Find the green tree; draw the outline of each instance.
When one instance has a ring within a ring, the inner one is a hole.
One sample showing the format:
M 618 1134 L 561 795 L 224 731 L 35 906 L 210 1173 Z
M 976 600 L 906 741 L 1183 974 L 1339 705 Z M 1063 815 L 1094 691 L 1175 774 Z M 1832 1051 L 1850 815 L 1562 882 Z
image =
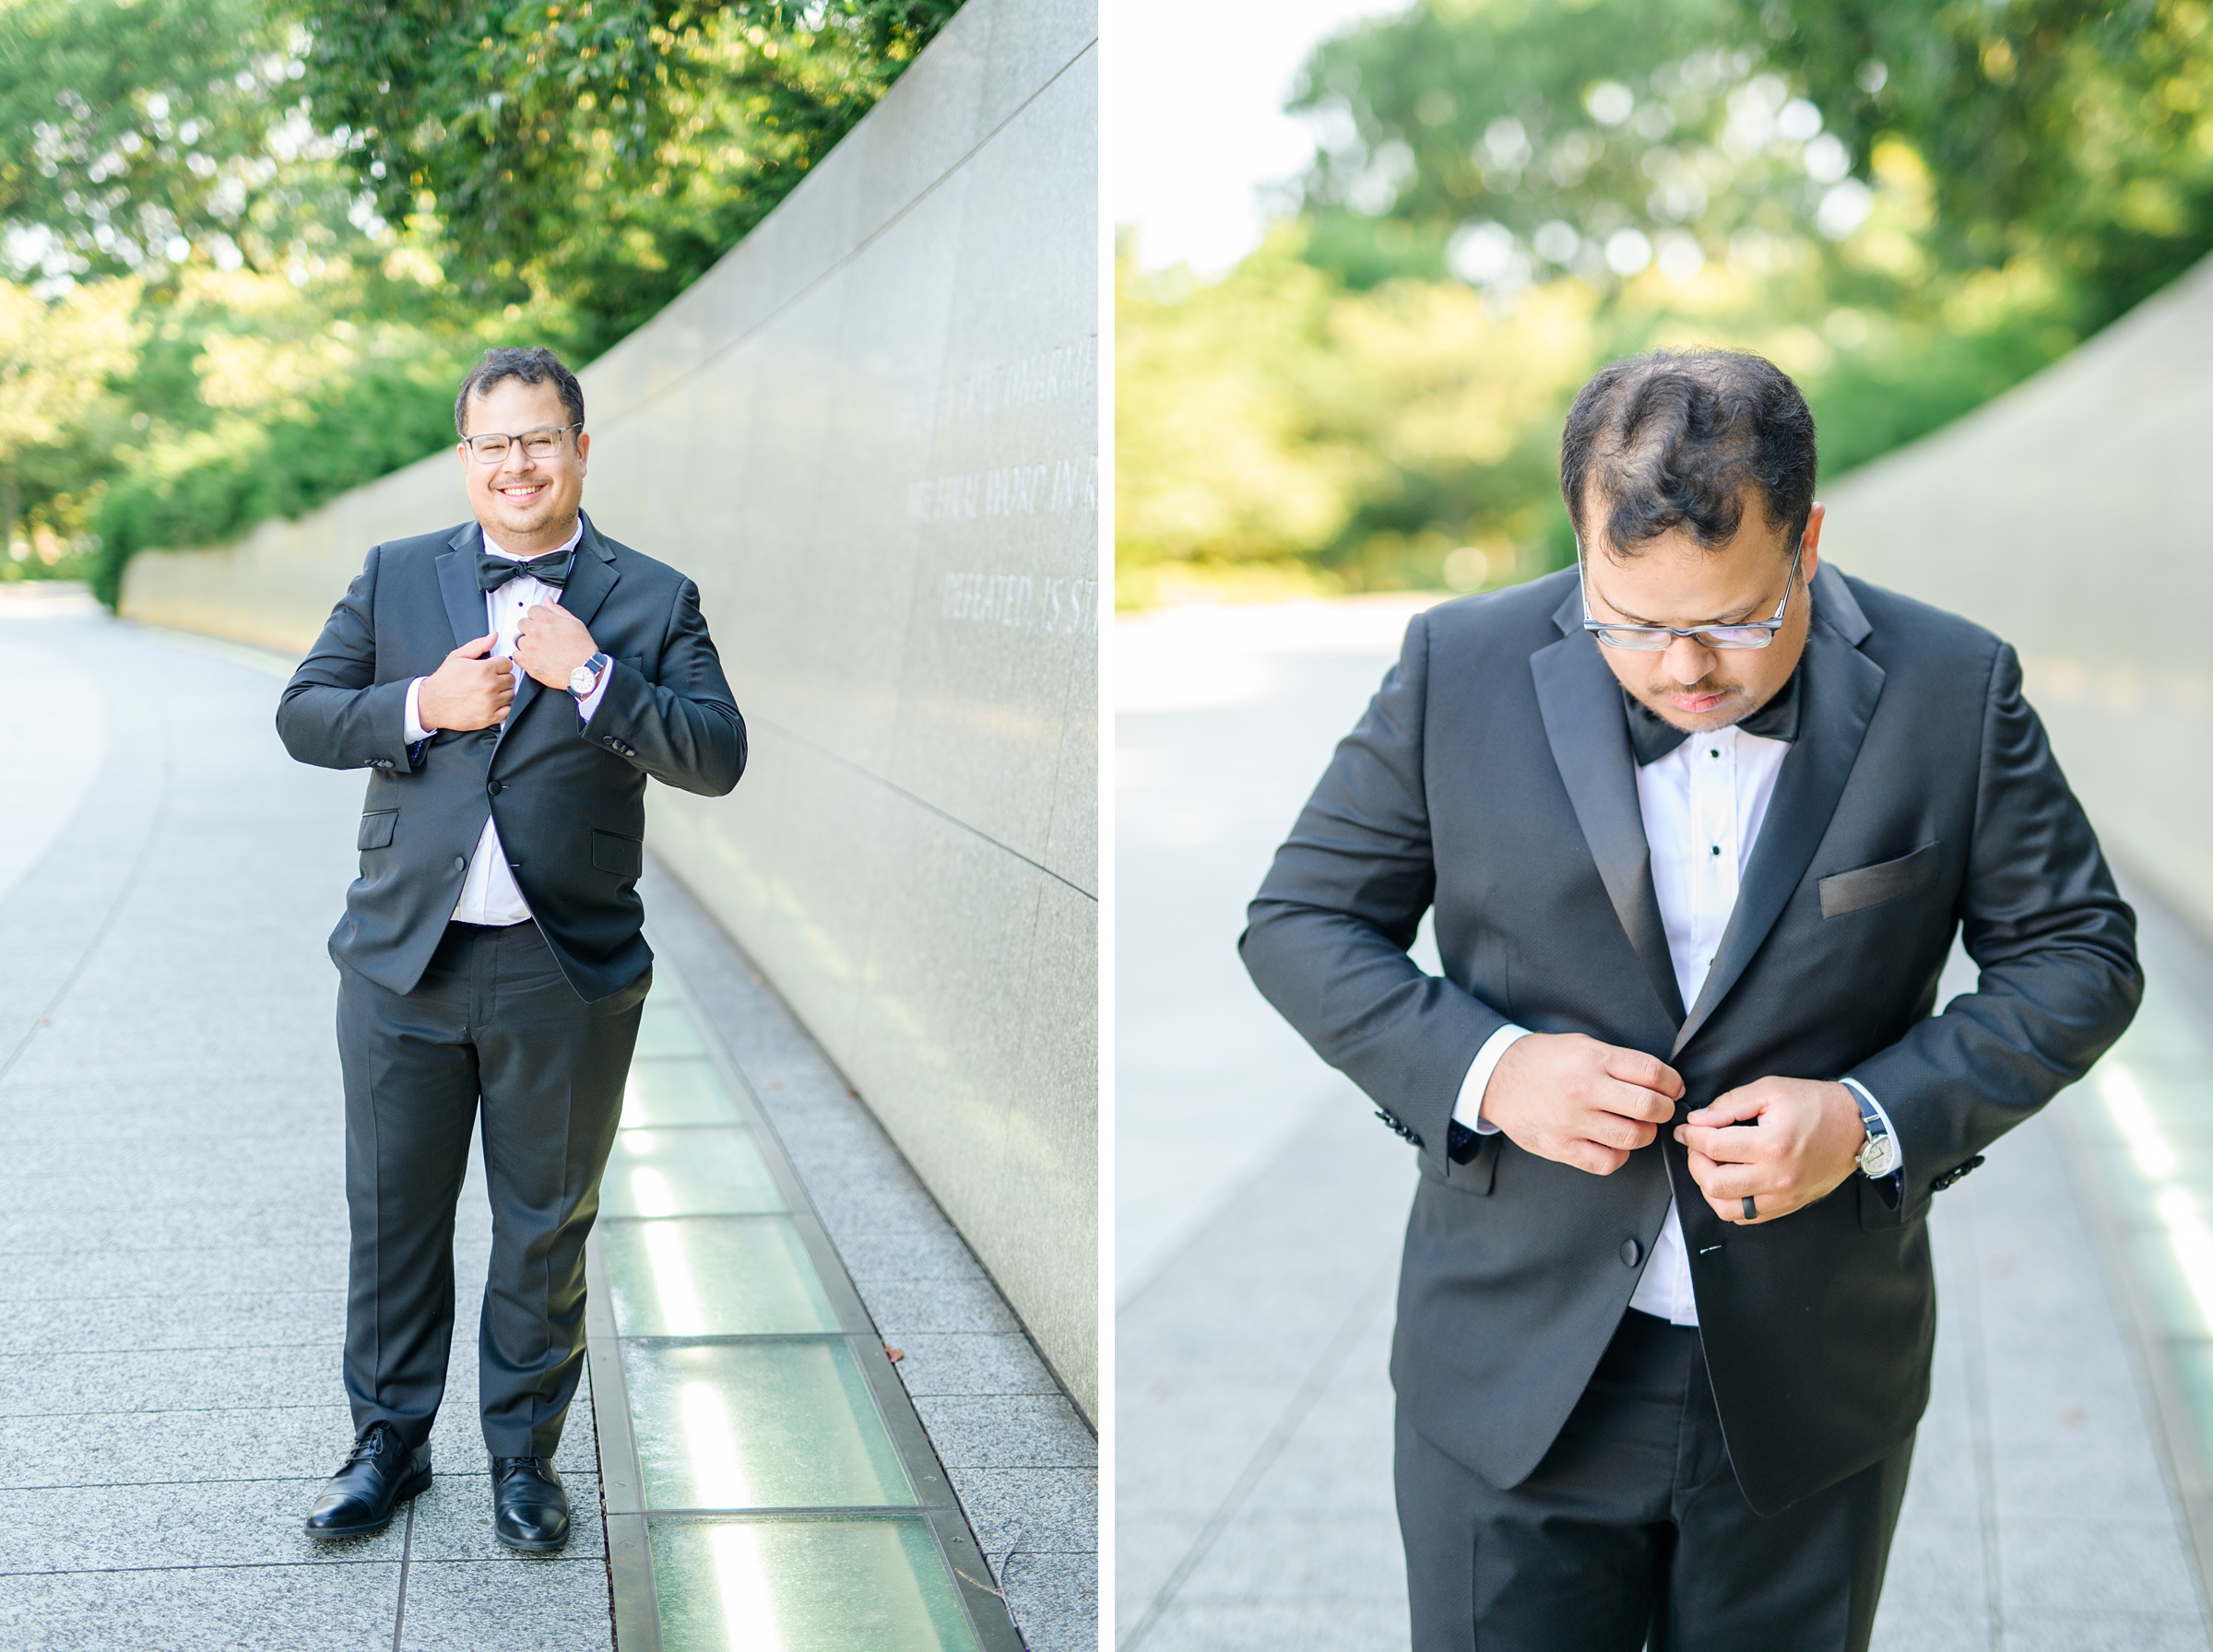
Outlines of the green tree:
M 1768 353 L 1804 385 L 1820 425 L 1825 474 L 1833 476 L 1923 434 L 2020 381 L 2213 250 L 2213 10 L 2200 0 L 1434 0 L 1353 26 L 1311 54 L 1292 104 L 1314 123 L 1318 155 L 1301 187 L 1297 256 L 1325 279 L 1321 297 L 1266 252 L 1222 284 L 1264 308 L 1279 297 L 1334 317 L 1357 314 L 1364 291 L 1392 313 L 1420 314 L 1426 292 L 1480 293 L 1496 326 L 1486 348 L 1511 356 L 1524 332 L 1581 303 L 1582 340 L 1520 406 L 1526 422 L 1506 458 L 1476 427 L 1410 444 L 1391 405 L 1347 395 L 1330 410 L 1337 513 L 1327 525 L 1249 554 L 1343 585 L 1437 582 L 1445 545 L 1486 547 L 1488 567 L 1535 571 L 1571 549 L 1546 460 L 1572 384 L 1600 360 L 1656 345 L 1731 344 Z M 1249 492 L 1261 471 L 1209 481 L 1201 444 L 1181 457 L 1123 420 L 1125 543 L 1134 568 L 1227 564 L 1229 540 L 1202 534 L 1207 490 Z M 1253 372 L 1214 367 L 1233 348 L 1166 348 L 1224 302 L 1207 286 L 1154 282 L 1121 297 L 1124 356 L 1143 364 L 1160 431 L 1174 430 L 1173 407 L 1208 405 L 1216 372 L 1253 391 Z M 1340 325 L 1318 334 L 1299 382 L 1390 383 L 1383 336 Z M 1241 432 L 1301 428 L 1296 379 L 1270 361 L 1284 406 L 1257 405 Z M 1181 540 L 1158 528 L 1154 476 L 1128 470 L 1133 459 L 1179 482 Z
M 471 291 L 503 302 L 552 292 L 573 310 L 586 349 L 604 347 L 657 311 L 761 219 L 870 107 L 955 9 L 959 0 L 483 0 L 457 6 L 431 0 L 337 0 L 315 7 L 306 79 L 320 123 L 348 135 L 347 159 L 389 219 L 432 213 Z
M 109 382 L 133 366 L 140 341 L 137 310 L 140 285 L 135 277 L 111 277 L 74 287 L 49 300 L 21 286 L 0 280 L 0 578 L 20 576 L 37 547 L 39 572 L 59 561 L 59 540 L 51 523 L 37 523 L 29 535 L 18 535 L 25 457 L 57 447 L 95 419 L 109 395 Z
M 1757 25 L 1770 60 L 1805 87 L 1864 170 L 1883 140 L 1906 142 L 1923 158 L 1935 185 L 1931 249 L 1947 267 L 1974 270 L 2028 257 L 2049 263 L 2063 277 L 2073 324 L 2083 333 L 2102 325 L 2179 275 L 2213 247 L 2213 12 L 2198 0 L 2013 0 L 2002 6 L 1971 0 L 1737 0 L 1747 31 Z
M 959 0 L 817 0 L 811 5 L 601 0 L 448 6 L 405 0 L 0 0 L 0 276 L 51 301 L 80 285 L 125 276 L 140 282 L 135 360 L 113 368 L 82 360 L 97 395 L 83 414 L 10 453 L 8 471 L 25 519 L 87 549 L 95 587 L 112 602 L 126 559 L 143 548 L 222 542 L 270 513 L 292 514 L 432 450 L 450 437 L 451 388 L 467 360 L 491 343 L 550 343 L 582 364 L 656 313 L 749 230 L 877 100 Z
M 185 261 L 196 245 L 207 256 L 279 258 L 317 215 L 335 216 L 342 231 L 348 198 L 326 188 L 302 193 L 302 169 L 283 164 L 316 148 L 298 86 L 297 28 L 254 0 L 9 0 L 0 11 L 0 218 L 6 229 L 5 262 L 18 275 L 58 280 L 83 276 L 154 274 Z

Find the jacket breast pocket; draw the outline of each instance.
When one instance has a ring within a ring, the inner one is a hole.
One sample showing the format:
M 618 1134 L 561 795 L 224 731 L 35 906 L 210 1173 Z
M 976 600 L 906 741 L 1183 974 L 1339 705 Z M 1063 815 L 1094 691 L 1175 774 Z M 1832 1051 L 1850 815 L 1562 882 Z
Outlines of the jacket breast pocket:
M 1832 918 L 1898 899 L 1935 882 L 1940 867 L 1940 843 L 1933 842 L 1898 858 L 1823 878 L 1817 884 L 1822 917 Z
M 398 810 L 370 811 L 361 817 L 357 840 L 357 849 L 362 851 L 388 847 L 393 841 Z
M 596 869 L 620 877 L 634 879 L 642 875 L 643 844 L 640 840 L 595 829 L 591 834 L 591 859 Z

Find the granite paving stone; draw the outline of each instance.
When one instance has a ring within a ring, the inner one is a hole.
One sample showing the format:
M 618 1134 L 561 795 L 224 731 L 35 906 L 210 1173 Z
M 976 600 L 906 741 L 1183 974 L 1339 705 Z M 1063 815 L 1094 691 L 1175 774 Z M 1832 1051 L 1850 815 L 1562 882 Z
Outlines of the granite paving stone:
M 2009 1624 L 2019 1615 L 2074 1611 L 2136 1611 L 2182 1615 L 2197 1612 L 2199 1605 L 2172 1520 L 2155 1517 L 2091 1519 L 2045 1504 L 2039 1517 L 2023 1515 L 2006 1521 L 1999 1533 L 1999 1562 Z
M 152 1567 L 350 1564 L 402 1558 L 404 1516 L 381 1533 L 328 1544 L 308 1537 L 301 1521 L 324 1481 L 321 1475 L 283 1480 L 210 1481 L 194 1483 L 51 1488 L 12 1491 L 0 1500 L 0 1553 L 8 1571 L 100 1571 Z
M 339 1373 L 347 1252 L 342 1109 L 332 1034 L 337 978 L 324 947 L 349 880 L 363 778 L 291 762 L 270 727 L 278 678 L 98 617 L 27 628 L 0 616 L 0 659 L 53 670 L 81 663 L 99 686 L 106 731 L 97 780 L 40 858 L 0 898 L 0 1646 L 82 1648 L 391 1647 L 401 1605 L 403 1571 L 436 1573 L 443 1562 L 409 1562 L 407 1514 L 379 1535 L 326 1545 L 306 1537 L 302 1517 L 352 1438 Z M 487 1556 L 489 1482 L 475 1409 L 474 1333 L 490 1227 L 479 1176 L 463 1192 L 452 1398 L 439 1430 L 440 1483 L 425 1500 L 416 1552 Z M 577 1539 L 501 1640 L 481 1623 L 450 1630 L 445 1645 L 610 1646 L 589 1403 L 573 1410 L 561 1457 L 585 1493 Z M 427 1633 L 438 1623 L 439 1589 L 409 1587 Z M 516 1563 L 488 1558 L 462 1564 L 480 1581 Z
M 1178 1597 L 1193 1600 L 1260 1599 L 1274 1594 L 1343 1602 L 1366 1601 L 1374 1610 L 1391 1610 L 1402 1597 L 1404 1564 L 1395 1526 L 1365 1511 L 1275 1510 L 1258 1498 L 1248 1501 L 1190 1571 Z M 1296 1578 L 1283 1577 L 1284 1555 L 1296 1543 L 1303 1556 Z
M 325 1291 L 55 1298 L 10 1306 L 11 1353 L 15 1355 L 98 1353 L 126 1350 L 240 1348 L 290 1343 L 326 1346 L 343 1336 L 345 1305 L 343 1291 Z
M 1054 1394 L 1059 1391 L 1024 1336 L 1002 1333 L 953 1334 L 906 1331 L 898 1333 L 892 1343 L 903 1351 L 898 1372 L 910 1395 Z M 893 1332 L 880 1323 L 878 1328 L 887 1339 L 893 1339 Z
M 849 1275 L 858 1282 L 952 1278 L 981 1280 L 987 1277 L 980 1264 L 946 1223 L 942 1231 L 892 1235 L 876 1233 L 841 1232 L 835 1246 Z
M 509 1555 L 502 1560 L 420 1562 L 409 1566 L 405 1616 L 397 1644 L 403 1652 L 605 1652 L 611 1646 L 610 1607 L 606 1566 Z M 388 1628 L 385 1646 L 395 1645 Z
M 522 1557 L 504 1548 L 493 1534 L 491 1481 L 486 1465 L 479 1464 L 477 1473 L 438 1472 L 429 1492 L 417 1500 L 411 1552 L 418 1561 L 491 1561 L 559 1559 L 563 1563 L 602 1565 L 606 1546 L 601 1526 L 598 1475 L 558 1464 L 571 1503 L 573 1529 L 570 1546 L 558 1557 Z
M 979 1546 L 992 1555 L 1019 1551 L 1035 1553 L 1090 1554 L 1095 1552 L 1098 1475 L 1086 1469 L 982 1469 L 966 1465 L 963 1481 L 964 1504 Z
M 1095 1465 L 1096 1445 L 1069 1400 L 1058 1396 L 960 1396 L 923 1395 L 913 1397 L 934 1446 L 947 1468 L 1088 1468 Z
M 395 1561 L 343 1565 L 174 1568 L 135 1572 L 74 1572 L 0 1575 L 0 1640 L 14 1652 L 139 1652 L 157 1644 L 162 1652 L 271 1652 L 271 1626 L 281 1624 L 283 1652 L 388 1652 L 398 1606 L 401 1565 Z M 152 1624 L 160 1624 L 158 1641 L 148 1636 Z
M 953 1277 L 871 1280 L 869 1299 L 872 1319 L 885 1337 L 892 1339 L 929 1333 L 993 1332 L 1012 1337 L 1020 1336 L 1021 1324 L 988 1280 Z
M 1141 1644 L 1175 1652 L 1404 1652 L 1409 1637 L 1402 1599 L 1390 1611 L 1379 1612 L 1361 1603 L 1263 1597 L 1235 1600 L 1178 1601 L 1152 1622 Z
M 2185 1614 L 2156 1614 L 2130 1611 L 2050 1611 L 2031 1620 L 2008 1623 L 2002 1634 L 2002 1652 L 2204 1652 L 2207 1640 L 2201 1619 L 2195 1611 Z
M 0 1415 L 18 1416 L 97 1412 L 249 1410 L 320 1400 L 338 1392 L 339 1343 L 330 1342 L 197 1349 L 147 1349 L 26 1356 L 0 1355 Z
M 171 1286 L 186 1294 L 282 1292 L 289 1288 L 344 1292 L 348 1249 L 342 1233 L 336 1240 L 295 1245 L 216 1246 L 154 1253 L 132 1251 L 75 1249 L 48 1256 L 67 1255 L 67 1266 L 0 1264 L 0 1304 L 84 1300 L 91 1303 L 114 1296 L 157 1294 Z M 14 1256 L 0 1242 L 0 1258 Z
M 1931 1602 L 1902 1611 L 1886 1606 L 1878 1620 L 1870 1643 L 1870 1652 L 1990 1652 L 2001 1643 L 1986 1613 L 1947 1602 Z
M 1094 1553 L 1042 1553 L 1018 1551 L 1005 1559 L 1000 1582 L 1030 1652 L 1094 1652 L 1098 1646 L 1097 1560 Z
M 349 1412 L 341 1398 L 302 1406 L 189 1411 L 94 1411 L 63 1415 L 0 1418 L 0 1491 L 37 1487 L 211 1482 L 226 1480 L 294 1479 L 306 1468 L 336 1469 L 353 1438 Z

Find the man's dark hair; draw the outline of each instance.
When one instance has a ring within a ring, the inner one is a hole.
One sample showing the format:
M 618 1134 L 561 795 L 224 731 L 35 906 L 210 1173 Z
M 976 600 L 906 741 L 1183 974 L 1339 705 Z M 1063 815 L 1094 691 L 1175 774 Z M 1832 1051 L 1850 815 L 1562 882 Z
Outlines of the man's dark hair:
M 551 382 L 555 385 L 567 414 L 567 422 L 581 426 L 585 419 L 584 396 L 577 378 L 549 348 L 499 348 L 488 349 L 463 380 L 455 407 L 455 419 L 457 434 L 467 437 L 466 407 L 472 395 L 487 394 L 501 382 L 515 379 L 532 385 Z
M 1814 419 L 1795 384 L 1771 362 L 1748 352 L 1703 349 L 1680 352 L 1657 350 L 1610 364 L 1586 384 L 1568 415 L 1561 450 L 1561 488 L 1579 538 L 1587 545 L 1586 505 L 1604 508 L 1605 543 L 1615 556 L 1628 556 L 1658 536 L 1681 527 L 1710 549 L 1731 539 L 1740 527 L 1746 489 L 1757 490 L 1769 524 L 1789 527 L 1791 549 L 1808 521 L 1818 468 Z

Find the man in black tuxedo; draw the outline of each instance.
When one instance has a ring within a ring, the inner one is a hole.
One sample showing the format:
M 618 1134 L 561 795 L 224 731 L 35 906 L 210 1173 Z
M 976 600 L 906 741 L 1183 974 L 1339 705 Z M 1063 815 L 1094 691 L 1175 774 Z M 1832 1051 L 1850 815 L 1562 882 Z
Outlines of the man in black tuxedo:
M 372 771 L 358 840 L 361 866 L 329 947 L 340 973 L 337 1028 L 345 1092 L 351 1247 L 344 1377 L 358 1439 L 306 1519 L 311 1535 L 342 1539 L 381 1529 L 431 1479 L 429 1435 L 444 1388 L 454 1311 L 453 1221 L 472 1130 L 479 1116 L 495 1231 L 479 1336 L 479 1397 L 499 1538 L 521 1552 L 557 1552 L 569 1538 L 569 1503 L 551 1461 L 583 1365 L 584 1258 L 651 972 L 639 898 L 646 776 L 708 796 L 730 792 L 745 766 L 745 733 L 689 578 L 600 534 L 579 509 L 589 449 L 580 385 L 550 350 L 494 349 L 469 372 L 456 403 L 458 453 L 476 522 L 375 547 L 282 694 L 277 726 L 294 758 L 323 766 Z
M 1702 351 L 1616 362 L 1583 390 L 1567 421 L 1560 479 L 1580 548 L 1578 569 L 1429 610 L 1321 780 L 1252 904 L 1241 951 L 1260 989 L 1419 1152 L 1393 1347 L 1399 1507 L 1419 1651 L 1864 1648 L 1929 1381 L 1935 1307 L 1925 1221 L 1931 1197 L 1982 1162 L 1982 1150 L 2084 1072 L 2127 1024 L 2141 992 L 2133 923 L 2022 691 L 2013 650 L 1976 626 L 1822 567 L 1813 420 L 1794 384 L 1757 357 Z M 1957 934 L 1980 970 L 1977 988 L 1934 1014 L 1938 978 Z M 1425 975 L 1406 951 L 1430 909 L 1445 977 Z

